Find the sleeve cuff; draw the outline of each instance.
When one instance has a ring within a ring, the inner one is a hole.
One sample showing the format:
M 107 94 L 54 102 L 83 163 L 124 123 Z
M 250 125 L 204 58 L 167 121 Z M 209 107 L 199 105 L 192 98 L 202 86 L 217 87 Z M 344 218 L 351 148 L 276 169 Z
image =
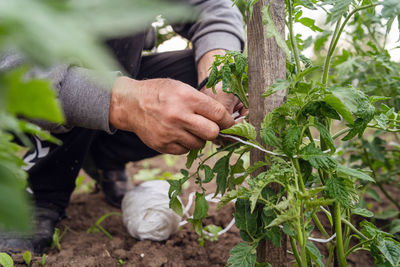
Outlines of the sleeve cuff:
M 244 45 L 239 38 L 234 35 L 230 33 L 224 32 L 212 32 L 204 35 L 193 42 L 196 64 L 204 54 L 212 50 L 219 49 L 238 51 L 242 51 Z
M 74 67 L 69 70 L 59 91 L 59 96 L 65 115 L 67 126 L 74 126 L 97 130 L 102 130 L 111 134 L 117 130 L 111 126 L 109 122 L 109 111 L 111 95 L 111 89 L 116 78 L 119 74 L 118 72 L 108 73 L 100 73 L 82 68 Z

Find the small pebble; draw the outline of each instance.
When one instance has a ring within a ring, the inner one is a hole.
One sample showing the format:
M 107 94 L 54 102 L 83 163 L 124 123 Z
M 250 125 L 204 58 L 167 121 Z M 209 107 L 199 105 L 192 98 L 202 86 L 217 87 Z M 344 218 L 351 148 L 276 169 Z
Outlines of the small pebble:
M 141 253 L 140 256 L 142 259 L 144 257 L 144 253 Z

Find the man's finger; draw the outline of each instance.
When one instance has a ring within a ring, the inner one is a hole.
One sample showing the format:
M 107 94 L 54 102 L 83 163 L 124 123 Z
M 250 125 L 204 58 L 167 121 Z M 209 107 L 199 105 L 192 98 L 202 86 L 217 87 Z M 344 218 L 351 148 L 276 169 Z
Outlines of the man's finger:
M 214 122 L 200 115 L 196 114 L 190 114 L 185 118 L 183 128 L 189 132 L 190 133 L 198 137 L 203 140 L 207 140 L 211 141 L 216 139 L 219 133 L 220 129 L 218 125 Z
M 198 149 L 203 147 L 205 143 L 205 141 L 195 136 L 190 133 L 185 131 L 180 137 L 178 141 L 176 142 L 186 148 L 191 149 Z
M 210 97 L 203 94 L 199 93 L 200 94 L 194 106 L 194 112 L 207 118 L 218 124 L 221 129 L 225 129 L 230 127 L 234 125 L 234 121 L 232 117 L 223 105 Z

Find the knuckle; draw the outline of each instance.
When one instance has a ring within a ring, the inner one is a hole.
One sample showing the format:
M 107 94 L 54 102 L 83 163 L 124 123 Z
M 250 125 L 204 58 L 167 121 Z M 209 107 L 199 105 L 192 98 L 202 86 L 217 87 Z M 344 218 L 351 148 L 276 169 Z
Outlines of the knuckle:
M 220 129 L 219 128 L 217 125 L 212 125 L 209 130 L 208 132 L 208 136 L 207 136 L 209 140 L 213 140 L 217 138 L 219 134 Z
M 225 108 L 222 104 L 218 103 L 217 103 L 214 108 L 214 114 L 216 121 L 222 121 L 224 118 L 226 113 L 226 109 Z

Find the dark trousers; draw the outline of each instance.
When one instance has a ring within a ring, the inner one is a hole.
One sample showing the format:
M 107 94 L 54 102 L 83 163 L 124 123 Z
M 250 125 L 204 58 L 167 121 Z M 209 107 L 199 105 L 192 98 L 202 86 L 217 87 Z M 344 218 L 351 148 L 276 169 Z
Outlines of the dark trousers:
M 101 169 L 122 169 L 128 161 L 136 161 L 154 156 L 159 154 L 145 145 L 134 133 L 123 131 L 118 131 L 114 134 L 109 136 L 106 132 L 75 127 L 68 133 L 54 135 L 64 143 L 59 146 L 40 140 L 36 137 L 31 137 L 36 148 L 25 155 L 25 160 L 28 164 L 29 184 L 37 206 L 54 206 L 62 212 L 67 206 L 75 186 L 75 180 L 87 156 L 90 155 L 96 166 Z M 197 87 L 197 74 L 193 54 L 191 50 L 155 54 L 141 57 L 142 43 L 135 41 L 136 37 L 117 40 L 108 43 L 115 56 L 130 76 L 138 80 L 156 78 L 170 78 L 182 81 L 193 87 Z

